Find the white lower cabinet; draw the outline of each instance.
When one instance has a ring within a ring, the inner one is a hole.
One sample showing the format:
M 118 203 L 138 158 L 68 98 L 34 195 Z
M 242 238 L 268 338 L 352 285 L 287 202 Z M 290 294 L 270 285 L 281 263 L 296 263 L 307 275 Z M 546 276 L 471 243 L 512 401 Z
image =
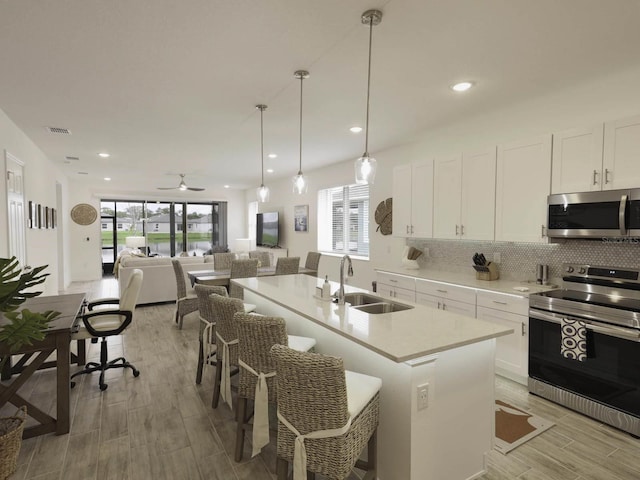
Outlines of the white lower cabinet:
M 443 310 L 449 311 L 472 317 L 476 317 L 476 294 L 474 289 L 421 279 L 416 279 L 416 303 L 437 308 Z
M 377 272 L 377 292 L 382 296 L 394 299 L 416 302 L 415 278 L 401 275 L 397 275 L 385 272 Z
M 528 299 L 509 295 L 503 295 L 498 293 L 477 291 L 477 318 L 512 328 L 514 333 L 496 339 L 496 373 L 500 374 L 522 384 L 526 384 L 528 375 Z

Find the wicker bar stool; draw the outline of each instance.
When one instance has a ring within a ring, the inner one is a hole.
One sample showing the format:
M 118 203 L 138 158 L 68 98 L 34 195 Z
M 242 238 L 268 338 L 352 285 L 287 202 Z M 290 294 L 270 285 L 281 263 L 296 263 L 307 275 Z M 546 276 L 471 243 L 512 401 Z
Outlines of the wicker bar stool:
M 270 353 L 271 347 L 276 344 L 287 345 L 298 351 L 309 351 L 317 344 L 314 338 L 287 335 L 285 319 L 277 317 L 236 313 L 234 317 L 238 335 L 238 354 L 239 376 L 236 406 L 236 419 L 237 423 L 235 461 L 240 462 L 243 456 L 245 431 L 252 430 L 252 457 L 260 453 L 262 447 L 269 443 L 269 430 L 268 403 L 276 400 L 275 374 L 275 366 Z M 248 400 L 253 400 L 254 406 L 253 411 L 247 411 Z M 248 423 L 253 415 L 253 425 Z
M 236 254 L 227 252 L 228 253 L 213 253 L 214 261 L 214 269 L 217 271 L 230 270 L 232 261 L 236 259 Z
M 183 323 L 183 317 L 188 314 L 198 310 L 198 298 L 193 290 L 189 291 L 187 289 L 186 282 L 183 269 L 180 263 L 177 259 L 173 259 L 172 262 L 174 272 L 176 280 L 177 292 L 175 322 L 179 324 L 179 329 L 182 329 Z
M 296 274 L 300 272 L 299 271 L 300 257 L 279 257 L 276 262 L 275 276 L 276 275 Z
M 231 386 L 231 376 L 238 373 L 238 340 L 236 324 L 234 317 L 234 313 L 244 313 L 244 303 L 239 299 L 229 298 L 214 294 L 210 297 L 217 315 L 216 332 L 216 341 L 218 348 L 218 353 L 216 361 L 216 377 L 214 383 L 214 388 L 212 402 L 212 407 L 217 408 L 221 395 L 223 400 L 232 409 Z
M 209 298 L 213 293 L 224 297 L 228 296 L 226 288 L 222 286 L 195 284 L 194 289 L 198 299 L 198 307 L 200 315 L 199 342 L 199 347 L 198 362 L 196 376 L 196 385 L 201 383 L 204 365 L 211 365 L 215 360 L 216 350 L 215 331 L 215 327 L 217 320 L 217 315 L 212 302 Z
M 258 264 L 259 260 L 257 259 L 243 259 L 241 260 L 233 260 L 231 264 L 230 279 L 256 277 L 257 275 Z M 244 298 L 244 289 L 230 281 L 229 294 L 230 297 L 242 299 Z
M 346 479 L 354 466 L 367 471 L 363 480 L 375 479 L 377 466 L 376 451 L 376 439 L 379 420 L 379 392 L 383 382 L 378 378 L 345 370 L 342 359 L 326 355 L 296 351 L 283 345 L 274 345 L 270 351 L 276 365 L 277 406 L 278 410 L 277 470 L 278 480 L 285 480 L 288 476 L 288 464 L 293 462 L 294 480 L 306 480 L 308 471 L 312 479 L 314 473 L 320 473 L 331 479 Z M 367 461 L 363 462 L 357 459 L 367 445 Z
M 249 258 L 254 259 L 258 259 L 260 262 L 260 267 L 267 267 L 271 266 L 271 255 L 269 252 L 257 251 L 250 251 L 249 254 Z
M 321 257 L 321 253 L 317 252 L 308 252 L 305 262 L 305 268 L 310 270 L 314 270 L 316 271 L 318 270 L 319 262 Z

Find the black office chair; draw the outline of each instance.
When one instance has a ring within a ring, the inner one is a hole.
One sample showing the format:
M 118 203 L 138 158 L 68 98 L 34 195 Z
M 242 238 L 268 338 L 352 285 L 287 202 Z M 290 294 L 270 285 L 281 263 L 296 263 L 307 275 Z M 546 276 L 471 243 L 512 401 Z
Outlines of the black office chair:
M 109 362 L 107 352 L 107 337 L 121 334 L 131 323 L 143 277 L 143 271 L 135 268 L 120 299 L 115 298 L 101 299 L 88 303 L 89 313 L 82 315 L 82 325 L 78 331 L 72 335 L 72 339 L 79 340 L 90 338 L 101 338 L 100 357 L 100 363 L 88 362 L 84 369 L 71 375 L 71 379 L 79 375 L 100 371 L 99 385 L 101 390 L 105 390 L 108 386 L 104 381 L 105 371 L 112 368 L 130 368 L 136 378 L 141 373 L 122 356 Z M 93 310 L 97 306 L 118 304 L 118 308 L 112 308 Z M 75 382 L 71 381 L 71 387 L 75 387 Z

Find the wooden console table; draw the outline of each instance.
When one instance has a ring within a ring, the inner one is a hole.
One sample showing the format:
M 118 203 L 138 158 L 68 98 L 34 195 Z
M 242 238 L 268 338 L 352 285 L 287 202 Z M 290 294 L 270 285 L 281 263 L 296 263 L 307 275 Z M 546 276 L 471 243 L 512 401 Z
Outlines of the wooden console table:
M 62 313 L 49 323 L 49 328 L 44 339 L 31 345 L 25 345 L 13 355 L 23 355 L 10 372 L 18 374 L 7 382 L 0 383 L 0 408 L 9 402 L 17 407 L 27 405 L 27 414 L 40 424 L 25 428 L 23 438 L 27 438 L 53 432 L 59 435 L 68 433 L 70 429 L 70 362 L 71 358 L 70 345 L 72 331 L 75 327 L 85 299 L 85 293 L 37 297 L 27 300 L 19 309 L 27 308 L 32 311 L 44 312 L 50 309 Z M 57 370 L 56 417 L 52 417 L 19 394 L 19 390 L 37 369 L 55 365 Z M 0 355 L 8 354 L 7 345 L 0 345 Z M 56 362 L 45 362 L 52 353 L 56 354 Z M 0 314 L 0 325 L 8 321 Z

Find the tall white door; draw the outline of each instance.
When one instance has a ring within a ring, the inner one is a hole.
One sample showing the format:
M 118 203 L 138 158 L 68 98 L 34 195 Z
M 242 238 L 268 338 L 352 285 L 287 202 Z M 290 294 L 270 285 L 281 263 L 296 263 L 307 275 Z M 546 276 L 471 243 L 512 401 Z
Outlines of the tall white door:
M 9 248 L 9 256 L 15 256 L 23 267 L 26 265 L 26 238 L 25 211 L 23 163 L 5 150 L 5 176 L 7 187 L 8 222 Z

